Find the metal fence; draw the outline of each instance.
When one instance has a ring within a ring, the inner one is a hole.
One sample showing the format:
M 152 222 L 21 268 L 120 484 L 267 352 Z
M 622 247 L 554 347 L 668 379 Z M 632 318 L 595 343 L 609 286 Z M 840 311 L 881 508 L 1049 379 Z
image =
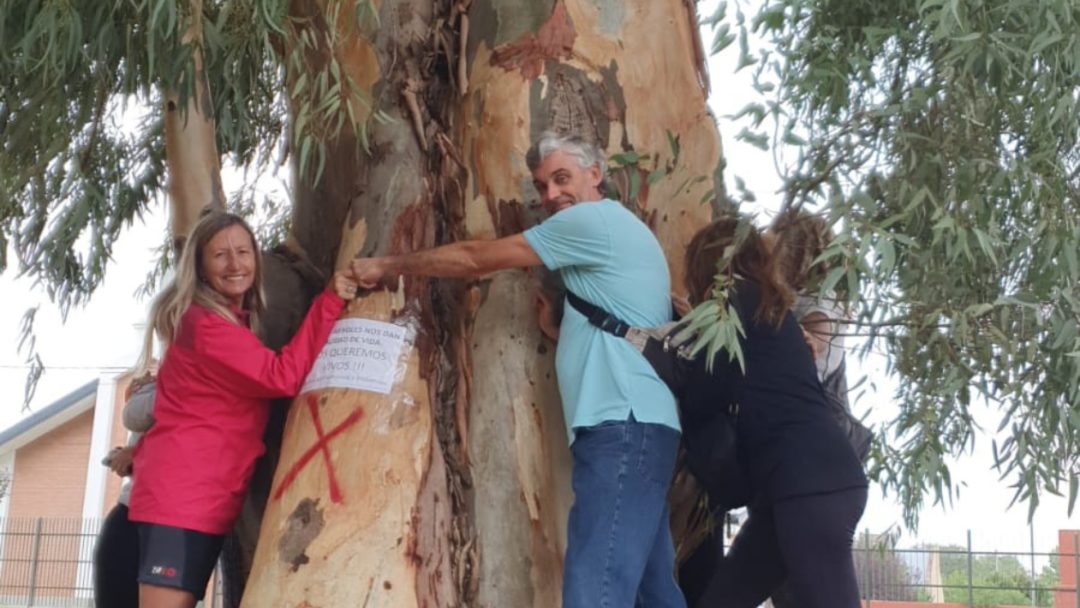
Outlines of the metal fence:
M 968 531 L 965 545 L 938 546 L 924 545 L 898 549 L 886 535 L 876 536 L 864 531 L 855 542 L 854 556 L 860 590 L 866 606 L 885 605 L 889 602 L 963 605 L 972 607 L 1025 606 L 1044 608 L 1080 608 L 1080 596 L 1076 581 L 1080 580 L 1080 533 L 1069 533 L 1072 543 L 1066 552 L 1061 548 L 1048 552 L 1036 552 L 1033 538 L 1025 551 L 980 551 L 972 541 L 972 533 Z
M 65 608 L 93 608 L 93 551 L 103 520 L 74 518 L 0 518 L 0 608 L 44 607 Z M 203 604 L 207 608 L 222 608 L 220 576 L 214 576 L 214 592 L 209 594 Z
M 975 607 L 998 606 L 1028 606 L 1042 608 L 1080 608 L 1080 594 L 1075 586 L 1080 579 L 1080 533 L 1071 533 L 1069 551 L 1035 552 L 1033 536 L 1027 551 L 1003 552 L 978 551 L 968 531 L 966 546 L 917 546 L 899 549 L 891 537 L 863 532 L 856 541 L 854 556 L 861 593 L 867 607 L 892 602 L 937 604 L 948 603 Z M 0 608 L 30 607 L 93 608 L 93 549 L 103 521 L 99 519 L 13 518 L 0 520 Z M 205 608 L 222 608 L 220 576 L 214 576 L 214 588 L 204 602 Z

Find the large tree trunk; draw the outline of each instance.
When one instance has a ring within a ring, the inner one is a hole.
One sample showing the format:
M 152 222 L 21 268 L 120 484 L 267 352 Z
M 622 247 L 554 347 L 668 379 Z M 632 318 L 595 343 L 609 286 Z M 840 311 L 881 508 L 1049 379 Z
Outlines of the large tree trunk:
M 294 605 L 360 605 L 363 597 L 391 597 L 387 605 L 419 605 L 422 595 L 433 605 L 449 603 L 455 594 L 449 566 L 450 554 L 433 543 L 449 544 L 451 502 L 435 412 L 432 399 L 444 400 L 435 369 L 455 370 L 456 365 L 443 361 L 443 328 L 434 320 L 430 282 L 410 281 L 400 295 L 378 294 L 352 305 L 346 315 L 385 320 L 405 316 L 423 332 L 407 355 L 407 373 L 390 396 L 334 390 L 321 395 L 316 410 L 323 429 L 329 431 L 359 413 L 360 418 L 329 446 L 339 491 L 329 491 L 329 469 L 319 458 L 303 468 L 284 494 L 270 494 L 255 564 L 244 597 L 244 606 Z M 420 146 L 402 95 L 407 86 L 413 96 L 430 69 L 422 64 L 428 54 L 435 7 L 427 3 L 382 2 L 378 32 L 354 32 L 350 43 L 307 56 L 313 70 L 334 59 L 360 84 L 368 83 L 364 91 L 391 120 L 369 123 L 370 155 L 361 159 L 351 133 L 329 143 L 324 176 L 316 186 L 299 182 L 290 244 L 324 270 L 343 265 L 358 253 L 405 251 L 435 244 L 436 207 L 431 154 Z M 273 489 L 281 488 L 284 476 L 317 438 L 311 407 L 298 401 L 290 413 Z M 295 2 L 292 10 L 311 17 L 312 28 L 347 30 L 347 24 L 334 23 L 314 4 Z M 429 584 L 419 589 L 417 571 L 427 570 Z M 325 584 L 309 578 L 317 570 Z M 353 7 L 344 7 L 340 14 L 351 15 Z M 366 544 L 364 552 L 347 548 Z M 418 564 L 420 554 L 432 556 Z
M 567 440 L 553 370 L 553 346 L 539 335 L 533 311 L 534 280 L 530 271 L 509 271 L 470 281 L 404 280 L 399 291 L 375 293 L 351 305 L 345 316 L 399 321 L 418 329 L 403 373 L 390 395 L 334 389 L 299 397 L 291 407 L 244 606 L 558 606 L 566 519 L 571 500 Z M 352 140 L 332 143 L 326 172 L 318 186 L 299 188 L 292 244 L 318 265 L 343 264 L 353 255 L 408 251 L 465 238 L 489 238 L 518 232 L 540 220 L 523 158 L 530 141 L 545 128 L 579 131 L 612 153 L 634 152 L 616 179 L 667 249 L 674 276 L 681 277 L 682 244 L 712 211 L 700 201 L 713 186 L 720 162 L 719 138 L 705 103 L 705 86 L 693 4 L 679 0 L 583 1 L 566 2 L 383 0 L 378 31 L 360 32 L 334 52 L 391 120 L 371 123 L 369 155 L 351 156 Z M 296 2 L 293 11 L 316 10 L 318 5 Z M 341 425 L 341 433 L 319 442 Z

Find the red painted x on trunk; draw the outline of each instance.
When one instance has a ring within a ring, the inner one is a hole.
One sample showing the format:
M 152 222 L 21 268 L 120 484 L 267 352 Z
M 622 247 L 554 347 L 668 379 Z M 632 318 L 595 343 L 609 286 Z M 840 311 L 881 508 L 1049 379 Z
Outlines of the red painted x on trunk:
M 343 498 L 341 489 L 338 483 L 328 447 L 329 441 L 346 430 L 357 422 L 362 415 L 362 409 L 357 408 L 328 433 L 324 433 L 318 407 L 318 400 L 315 394 L 307 395 L 307 403 L 317 435 L 317 442 L 305 451 L 284 476 L 278 488 L 273 495 L 273 500 L 278 500 L 292 484 L 300 472 L 317 453 L 321 451 L 328 476 L 330 498 L 333 503 L 341 503 Z

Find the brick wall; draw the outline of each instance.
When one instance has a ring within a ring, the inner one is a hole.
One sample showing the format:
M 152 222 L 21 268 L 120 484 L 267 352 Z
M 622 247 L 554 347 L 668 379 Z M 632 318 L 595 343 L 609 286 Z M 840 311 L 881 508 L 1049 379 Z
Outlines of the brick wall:
M 9 517 L 14 518 L 30 517 L 55 518 L 72 517 L 81 519 L 93 422 L 93 409 L 80 415 L 16 451 L 15 470 L 12 481 Z
M 1080 530 L 1059 530 L 1059 565 L 1060 583 L 1059 590 L 1055 594 L 1055 608 L 1071 608 L 1075 606 L 1080 606 L 1080 589 L 1078 589 L 1077 572 L 1077 555 L 1080 551 L 1078 544 L 1080 537 Z
M 969 608 L 969 604 L 949 603 L 937 603 L 897 601 L 871 600 L 864 600 L 862 604 L 864 608 Z M 997 605 L 992 608 L 1030 608 L 1030 606 L 1015 606 Z
M 35 552 L 33 536 L 37 519 L 47 520 L 48 529 L 44 533 L 68 535 L 61 544 L 37 544 L 37 558 L 50 564 L 37 570 L 35 584 L 39 596 L 69 595 L 76 578 L 84 495 L 93 421 L 92 409 L 17 450 L 11 488 L 11 500 L 3 553 L 4 567 L 0 579 L 0 585 L 12 593 L 21 593 L 30 579 L 28 561 Z

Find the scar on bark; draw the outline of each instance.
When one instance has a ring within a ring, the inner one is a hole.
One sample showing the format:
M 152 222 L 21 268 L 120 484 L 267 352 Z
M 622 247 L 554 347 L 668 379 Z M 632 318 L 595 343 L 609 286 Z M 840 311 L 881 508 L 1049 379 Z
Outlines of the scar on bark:
M 557 0 L 549 18 L 535 33 L 529 33 L 516 42 L 495 48 L 491 58 L 491 64 L 507 70 L 519 69 L 525 81 L 535 80 L 543 71 L 544 62 L 549 59 L 567 58 L 571 56 L 576 34 L 573 23 L 563 1 Z
M 324 527 L 325 521 L 322 510 L 318 508 L 318 499 L 303 498 L 288 518 L 285 531 L 281 537 L 278 548 L 281 561 L 291 564 L 291 571 L 296 572 L 303 565 L 309 563 L 310 559 L 306 554 L 306 549 L 318 536 Z

